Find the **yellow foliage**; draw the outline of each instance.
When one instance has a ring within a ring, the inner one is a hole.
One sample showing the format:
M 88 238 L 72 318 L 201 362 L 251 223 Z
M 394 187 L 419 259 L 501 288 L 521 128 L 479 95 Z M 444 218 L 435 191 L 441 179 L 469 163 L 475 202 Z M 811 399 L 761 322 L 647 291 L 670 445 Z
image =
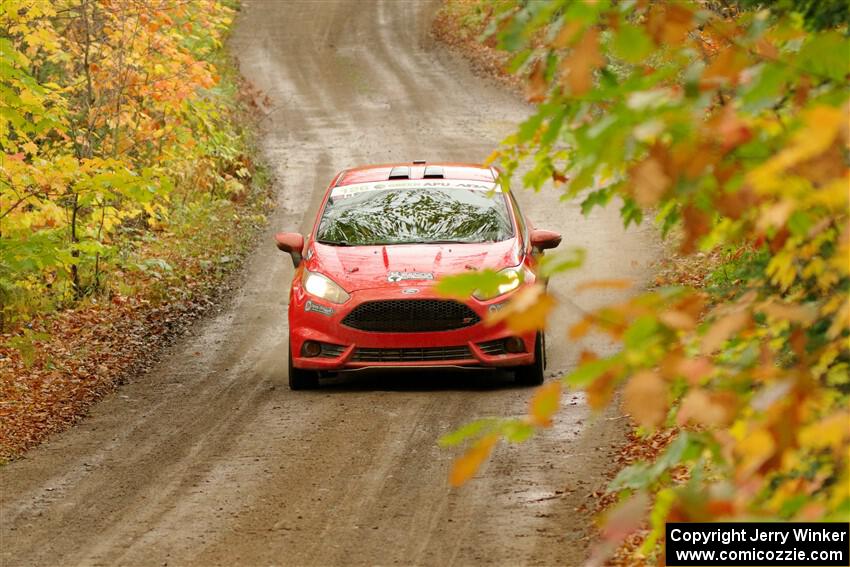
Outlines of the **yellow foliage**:
M 788 169 L 804 160 L 814 157 L 826 151 L 834 141 L 840 130 L 842 122 L 847 122 L 847 108 L 838 108 L 822 105 L 807 110 L 803 116 L 803 125 L 800 130 L 795 133 L 789 145 L 777 155 L 751 171 L 747 178 L 757 190 L 764 192 L 781 192 L 787 180 L 783 179 L 783 175 Z
M 819 449 L 820 448 L 831 448 L 837 450 L 850 439 L 850 412 L 844 411 L 834 414 L 801 429 L 798 435 L 800 445 L 807 448 Z
M 773 456 L 777 448 L 773 436 L 765 428 L 758 427 L 749 431 L 746 435 L 739 439 L 735 447 L 735 451 L 739 457 L 738 474 L 740 477 L 747 478 L 755 474 L 760 467 L 769 459 Z

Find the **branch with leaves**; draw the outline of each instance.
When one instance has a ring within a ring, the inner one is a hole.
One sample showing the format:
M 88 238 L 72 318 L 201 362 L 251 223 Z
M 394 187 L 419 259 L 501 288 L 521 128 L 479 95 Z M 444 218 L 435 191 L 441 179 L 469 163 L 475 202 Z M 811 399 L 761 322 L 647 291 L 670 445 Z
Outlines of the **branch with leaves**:
M 734 273 L 735 286 L 667 286 L 590 313 L 569 332 L 574 341 L 589 333 L 602 333 L 623 345 L 612 357 L 583 351 L 575 370 L 554 384 L 585 390 L 591 408 L 603 409 L 621 388 L 624 408 L 644 435 L 669 427 L 680 433 L 655 463 L 642 463 L 622 471 L 610 487 L 629 512 L 629 530 L 616 530 L 619 538 L 648 520 L 653 528 L 641 552 L 657 555 L 665 521 L 752 518 L 846 520 L 850 511 L 848 464 L 850 372 L 850 225 L 848 221 L 848 187 L 850 183 L 850 42 L 847 28 L 807 30 L 805 19 L 790 12 L 737 10 L 734 21 L 699 2 L 555 2 L 496 2 L 489 32 L 501 49 L 514 53 L 511 68 L 527 77 L 527 96 L 538 108 L 490 158 L 504 169 L 502 184 L 509 191 L 522 164 L 531 165 L 520 182 L 538 190 L 551 181 L 570 198 L 581 199 L 583 212 L 619 200 L 625 225 L 653 217 L 663 234 L 680 234 L 680 254 L 731 249 L 730 263 L 714 269 Z M 549 384 L 536 395 L 527 419 L 478 421 L 443 440 L 449 444 L 470 440 L 472 449 L 459 460 L 452 482 L 467 481 L 500 439 L 519 440 L 548 423 L 561 389 Z M 526 302 L 512 314 L 521 319 L 538 305 Z M 687 481 L 669 472 L 684 466 Z

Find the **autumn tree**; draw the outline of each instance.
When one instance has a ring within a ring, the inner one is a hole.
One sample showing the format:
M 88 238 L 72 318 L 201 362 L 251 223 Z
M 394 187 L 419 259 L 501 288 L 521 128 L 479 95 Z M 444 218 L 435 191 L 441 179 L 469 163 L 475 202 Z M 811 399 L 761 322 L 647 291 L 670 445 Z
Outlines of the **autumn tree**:
M 241 181 L 250 177 L 241 148 L 240 135 L 230 123 L 222 98 L 216 92 L 219 77 L 213 62 L 234 11 L 216 0 L 16 0 L 0 4 L 0 65 L 4 71 L 0 101 L 0 223 L 0 292 L 3 316 L 19 321 L 105 290 L 108 274 L 151 266 L 126 261 L 146 234 L 163 226 L 180 207 L 206 196 L 226 196 L 242 191 Z M 157 267 L 167 269 L 168 265 L 158 260 Z

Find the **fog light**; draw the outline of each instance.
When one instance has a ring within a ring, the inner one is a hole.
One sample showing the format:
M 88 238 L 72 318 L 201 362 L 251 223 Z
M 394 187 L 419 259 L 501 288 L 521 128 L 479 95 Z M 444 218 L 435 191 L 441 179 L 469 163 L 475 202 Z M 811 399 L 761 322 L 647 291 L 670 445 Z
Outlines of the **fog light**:
M 521 338 L 517 337 L 510 337 L 504 340 L 506 351 L 510 353 L 520 353 L 525 352 L 525 347 L 524 343 Z
M 305 357 L 314 357 L 318 356 L 321 352 L 322 348 L 320 343 L 310 340 L 306 340 L 302 345 L 301 354 Z

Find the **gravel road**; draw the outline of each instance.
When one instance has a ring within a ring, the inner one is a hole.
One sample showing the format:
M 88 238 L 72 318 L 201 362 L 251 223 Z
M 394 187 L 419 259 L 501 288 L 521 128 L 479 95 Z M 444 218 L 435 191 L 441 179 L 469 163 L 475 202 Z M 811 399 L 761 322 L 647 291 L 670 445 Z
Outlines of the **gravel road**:
M 245 269 L 243 283 L 217 315 L 208 318 L 167 352 L 155 370 L 135 377 L 96 407 L 91 417 L 0 470 L 0 565 L 360 565 L 579 564 L 589 551 L 591 493 L 603 486 L 625 423 L 617 414 L 591 415 L 580 394 L 568 394 L 558 424 L 524 446 L 501 446 L 476 480 L 460 490 L 449 489 L 445 478 L 456 452 L 436 447 L 436 438 L 475 417 L 522 415 L 530 393 L 499 374 L 430 372 L 375 376 L 361 373 L 314 392 L 290 392 L 286 385 L 286 295 L 292 272 L 290 259 L 275 250 L 271 236 L 275 230 L 308 230 L 320 196 L 335 171 L 356 164 L 417 159 L 481 161 L 531 108 L 468 69 L 466 64 L 433 44 L 426 35 L 436 4 L 387 0 L 382 2 L 245 0 L 230 46 L 245 77 L 265 94 L 263 150 L 276 175 L 279 207 Z M 642 284 L 661 249 L 650 227 L 624 231 L 614 208 L 582 218 L 575 202 L 562 202 L 551 186 L 539 194 L 520 192 L 519 199 L 536 226 L 564 232 L 564 246 L 584 246 L 589 262 L 581 271 L 554 279 L 551 288 L 578 304 L 562 303 L 549 329 L 550 371 L 566 371 L 574 365 L 580 346 L 565 342 L 566 329 L 584 310 L 619 297 L 613 292 L 570 294 L 576 281 L 628 277 Z M 584 345 L 606 353 L 614 347 L 593 337 Z

